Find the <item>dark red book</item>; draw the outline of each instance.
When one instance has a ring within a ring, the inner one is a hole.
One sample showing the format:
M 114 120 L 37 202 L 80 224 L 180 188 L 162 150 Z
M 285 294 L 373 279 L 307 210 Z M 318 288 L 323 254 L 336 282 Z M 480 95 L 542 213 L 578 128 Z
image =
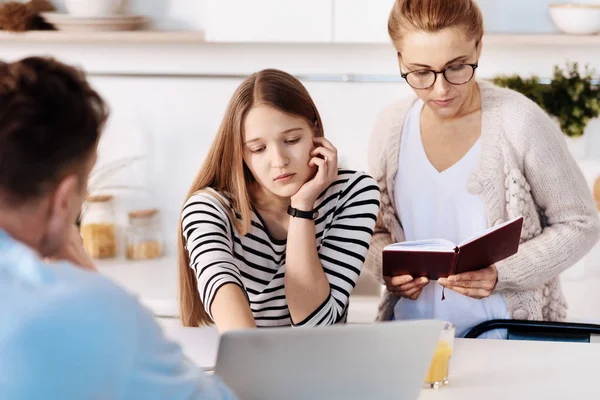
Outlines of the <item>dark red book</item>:
M 437 239 L 401 242 L 386 246 L 383 250 L 383 276 L 411 275 L 415 277 L 427 277 L 432 280 L 436 280 L 441 277 L 482 269 L 516 254 L 518 250 L 523 221 L 523 217 L 519 217 L 488 229 L 478 235 L 459 244 L 455 244 L 445 239 Z

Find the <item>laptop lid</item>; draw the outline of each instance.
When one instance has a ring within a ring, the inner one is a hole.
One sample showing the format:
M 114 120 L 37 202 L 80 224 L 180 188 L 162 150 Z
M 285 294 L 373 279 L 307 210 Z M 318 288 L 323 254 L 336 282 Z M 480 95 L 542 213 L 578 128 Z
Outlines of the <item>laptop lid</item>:
M 221 337 L 215 371 L 242 400 L 345 399 L 417 399 L 438 343 L 443 325 L 442 321 L 396 321 L 373 324 L 343 325 L 318 328 L 275 328 L 247 330 L 228 332 Z

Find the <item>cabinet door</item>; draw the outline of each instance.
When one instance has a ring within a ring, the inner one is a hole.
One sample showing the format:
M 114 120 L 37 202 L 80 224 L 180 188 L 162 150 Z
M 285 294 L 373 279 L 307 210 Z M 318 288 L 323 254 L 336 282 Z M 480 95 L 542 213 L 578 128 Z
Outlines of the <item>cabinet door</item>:
M 391 43 L 387 31 L 387 25 L 388 17 L 395 0 L 334 0 L 334 28 L 333 41 L 337 43 Z
M 333 19 L 332 12 L 333 0 L 207 0 L 206 37 L 208 41 L 221 42 L 276 42 L 283 43 L 287 42 L 304 43 L 328 43 L 332 41 L 332 27 Z
M 548 4 L 553 3 L 569 3 L 565 1 L 541 0 L 505 0 L 501 1 L 495 0 L 479 0 L 478 4 L 482 11 L 483 15 L 486 33 L 554 33 L 558 32 L 552 21 L 549 12 Z M 592 0 L 578 0 L 571 3 L 592 3 Z

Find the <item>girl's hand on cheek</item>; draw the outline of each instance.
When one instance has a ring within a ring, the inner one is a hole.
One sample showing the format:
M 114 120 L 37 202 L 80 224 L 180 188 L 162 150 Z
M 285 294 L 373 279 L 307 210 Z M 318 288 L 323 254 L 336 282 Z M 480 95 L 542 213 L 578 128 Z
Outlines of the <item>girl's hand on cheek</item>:
M 309 211 L 313 209 L 318 196 L 334 181 L 338 173 L 338 158 L 337 149 L 326 139 L 322 137 L 314 137 L 313 141 L 317 147 L 310 152 L 312 158 L 309 162 L 309 167 L 316 167 L 317 171 L 312 179 L 305 183 L 291 199 L 291 206 L 304 211 Z

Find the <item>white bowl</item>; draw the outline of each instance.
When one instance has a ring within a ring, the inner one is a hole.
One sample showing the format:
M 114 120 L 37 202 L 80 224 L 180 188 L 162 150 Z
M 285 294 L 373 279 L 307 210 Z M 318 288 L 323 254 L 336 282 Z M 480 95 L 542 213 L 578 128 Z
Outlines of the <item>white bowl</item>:
M 564 33 L 573 34 L 586 35 L 600 33 L 600 5 L 592 4 L 550 4 L 550 14 L 555 25 Z
M 65 0 L 66 11 L 70 14 L 79 17 L 88 17 L 93 18 L 109 17 L 117 15 L 121 15 L 125 13 L 128 5 L 128 0 Z

